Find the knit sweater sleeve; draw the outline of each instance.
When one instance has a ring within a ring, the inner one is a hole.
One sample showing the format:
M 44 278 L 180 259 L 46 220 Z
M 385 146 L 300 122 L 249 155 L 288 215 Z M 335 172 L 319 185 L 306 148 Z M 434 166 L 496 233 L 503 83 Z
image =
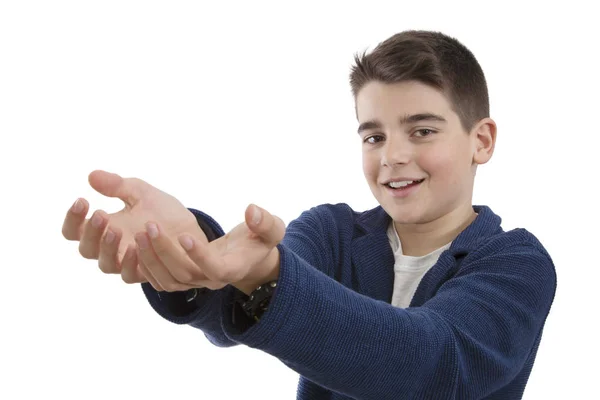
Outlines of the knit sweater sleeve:
M 443 284 L 434 297 L 421 306 L 403 309 L 358 293 L 336 281 L 331 275 L 333 255 L 340 245 L 325 231 L 314 209 L 289 223 L 284 240 L 278 245 L 281 260 L 279 283 L 268 310 L 257 324 L 241 327 L 232 323 L 229 301 L 222 302 L 223 333 L 231 340 L 261 350 L 276 357 L 295 371 L 321 386 L 356 399 L 446 398 L 474 399 L 483 397 L 511 381 L 522 368 L 542 328 L 554 297 L 556 278 L 552 260 L 532 245 L 525 243 L 497 249 L 465 261 L 457 275 Z
M 240 345 L 225 336 L 221 327 L 221 310 L 223 298 L 237 290 L 229 285 L 219 290 L 199 289 L 194 301 L 186 301 L 186 292 L 158 292 L 148 283 L 142 283 L 142 289 L 151 307 L 161 316 L 167 320 L 176 324 L 187 324 L 203 331 L 207 339 L 213 344 L 219 347 L 230 347 Z M 210 242 L 224 235 L 224 231 L 216 221 L 203 212 L 190 208 L 189 210 L 195 215 L 198 222 Z

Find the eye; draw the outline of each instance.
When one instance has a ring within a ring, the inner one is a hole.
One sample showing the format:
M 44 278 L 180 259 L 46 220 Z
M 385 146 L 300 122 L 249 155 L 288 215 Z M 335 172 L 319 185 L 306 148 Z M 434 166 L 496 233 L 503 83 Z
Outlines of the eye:
M 373 135 L 368 137 L 363 140 L 363 143 L 375 144 L 375 143 L 379 142 L 379 140 L 375 141 L 370 141 L 370 139 L 377 138 L 383 138 L 383 136 L 381 135 Z
M 437 133 L 436 132 L 430 129 L 426 129 L 420 129 L 414 132 L 428 133 L 430 134 L 425 134 L 418 137 L 422 137 L 431 136 L 431 134 Z

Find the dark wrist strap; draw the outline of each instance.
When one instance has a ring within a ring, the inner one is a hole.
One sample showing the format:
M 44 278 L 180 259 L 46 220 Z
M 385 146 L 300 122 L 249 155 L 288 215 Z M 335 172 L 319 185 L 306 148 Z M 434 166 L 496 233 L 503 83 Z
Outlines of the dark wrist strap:
M 259 321 L 262 316 L 267 309 L 274 294 L 277 286 L 277 280 L 273 280 L 256 288 L 249 296 L 240 291 L 237 291 L 234 302 L 240 305 L 243 310 L 248 317 L 255 321 Z M 232 322 L 235 323 L 234 319 Z

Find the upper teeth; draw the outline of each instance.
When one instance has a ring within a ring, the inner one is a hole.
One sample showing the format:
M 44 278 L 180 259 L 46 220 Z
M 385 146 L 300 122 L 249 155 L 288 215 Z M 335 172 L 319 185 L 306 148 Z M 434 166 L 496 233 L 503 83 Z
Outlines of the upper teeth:
M 389 182 L 388 185 L 395 188 L 402 187 L 406 186 L 417 181 L 400 181 L 398 182 Z

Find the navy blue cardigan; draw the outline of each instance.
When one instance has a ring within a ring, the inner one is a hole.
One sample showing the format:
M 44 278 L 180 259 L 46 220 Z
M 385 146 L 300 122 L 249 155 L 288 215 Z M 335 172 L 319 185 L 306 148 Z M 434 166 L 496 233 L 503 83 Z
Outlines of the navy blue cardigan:
M 186 324 L 202 330 L 209 341 L 220 348 L 243 344 L 269 353 L 300 374 L 296 399 L 378 399 L 520 399 L 533 366 L 545 322 L 556 292 L 556 272 L 550 256 L 532 233 L 520 228 L 505 232 L 501 227 L 501 218 L 486 206 L 472 206 L 479 215 L 454 241 L 422 279 L 408 309 L 391 306 L 394 277 L 394 256 L 386 232 L 391 217 L 380 207 L 359 213 L 342 203 L 320 205 L 304 212 L 288 225 L 284 239 L 278 246 L 281 258 L 279 283 L 268 310 L 258 323 L 232 322 L 232 299 L 237 289 L 229 285 L 217 291 L 204 290 L 193 306 L 186 305 L 183 292 L 157 292 L 147 283 L 141 284 L 151 306 L 163 317 L 176 324 Z M 190 208 L 212 238 L 225 235 L 218 223 L 205 213 Z

